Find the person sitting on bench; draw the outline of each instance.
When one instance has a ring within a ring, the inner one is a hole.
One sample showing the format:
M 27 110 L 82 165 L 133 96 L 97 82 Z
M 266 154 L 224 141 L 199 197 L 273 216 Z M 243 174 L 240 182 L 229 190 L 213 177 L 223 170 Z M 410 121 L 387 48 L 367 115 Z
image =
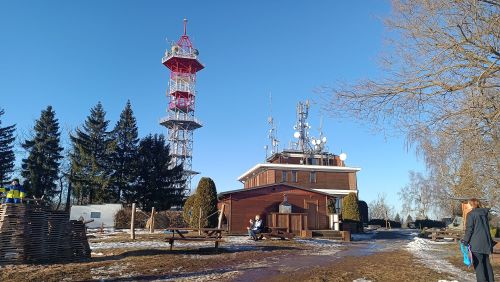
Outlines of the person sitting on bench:
M 261 217 L 260 219 L 260 215 L 256 215 L 255 217 L 255 221 L 253 222 L 252 226 L 248 228 L 249 235 L 252 239 L 256 241 L 260 238 L 257 237 L 257 234 L 261 233 L 263 229 L 263 223 Z

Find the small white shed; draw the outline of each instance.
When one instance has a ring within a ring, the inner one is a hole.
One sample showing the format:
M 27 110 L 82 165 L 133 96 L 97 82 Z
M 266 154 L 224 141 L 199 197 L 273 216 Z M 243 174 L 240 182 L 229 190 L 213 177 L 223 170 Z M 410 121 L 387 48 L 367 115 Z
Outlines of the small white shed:
M 104 227 L 115 227 L 114 219 L 117 212 L 122 208 L 122 204 L 97 204 L 93 205 L 72 205 L 70 212 L 70 220 L 79 220 L 82 216 L 85 221 L 91 220 L 95 220 L 92 222 L 87 224 L 87 227 L 92 228 L 97 228 L 104 224 Z

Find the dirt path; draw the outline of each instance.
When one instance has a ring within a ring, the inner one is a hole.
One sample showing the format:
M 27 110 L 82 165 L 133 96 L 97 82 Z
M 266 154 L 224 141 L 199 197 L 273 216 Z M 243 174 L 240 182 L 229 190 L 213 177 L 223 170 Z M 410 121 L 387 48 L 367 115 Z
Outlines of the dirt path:
M 417 232 L 412 230 L 394 230 L 376 232 L 354 236 L 354 241 L 349 243 L 320 239 L 297 239 L 290 241 L 282 241 L 278 240 L 254 242 L 243 237 L 226 237 L 224 243 L 218 251 L 201 243 L 179 243 L 171 252 L 163 239 L 164 235 L 160 234 L 151 235 L 143 234 L 135 241 L 131 242 L 126 234 L 121 233 L 98 236 L 90 240 L 93 253 L 92 259 L 80 262 L 45 265 L 21 265 L 0 267 L 0 281 L 195 281 L 384 281 L 471 281 L 474 277 L 471 270 L 461 267 L 456 246 L 452 243 L 437 243 L 427 240 L 416 238 Z

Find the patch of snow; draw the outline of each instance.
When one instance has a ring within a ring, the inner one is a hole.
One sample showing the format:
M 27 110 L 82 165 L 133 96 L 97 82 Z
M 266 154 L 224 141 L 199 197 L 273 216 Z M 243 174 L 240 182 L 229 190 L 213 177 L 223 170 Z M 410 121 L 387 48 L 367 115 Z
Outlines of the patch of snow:
M 368 280 L 364 278 L 359 278 L 354 280 L 352 281 L 354 282 L 372 282 L 372 280 Z
M 174 277 L 166 279 L 162 279 L 154 280 L 152 281 L 172 281 L 189 282 L 193 281 L 196 282 L 213 281 L 230 280 L 236 277 L 241 272 L 237 271 L 228 271 L 220 273 L 216 272 L 217 273 L 211 273 L 211 271 L 203 271 L 205 272 L 191 273 L 187 273 Z
M 443 251 L 434 246 L 439 245 L 451 244 L 448 242 L 437 242 L 426 239 L 415 237 L 411 242 L 407 244 L 406 248 L 414 255 L 418 258 L 419 262 L 423 263 L 426 266 L 440 273 L 446 273 L 452 276 L 452 277 L 459 278 L 463 281 L 476 281 L 475 276 L 471 273 L 466 272 L 456 267 L 444 259 L 442 253 Z
M 333 255 L 338 252 L 339 252 L 342 245 L 337 242 L 339 241 L 327 239 L 295 239 L 295 241 L 306 245 L 311 248 L 313 251 L 312 253 L 310 249 L 302 253 L 302 255 L 311 255 L 311 254 L 323 256 Z

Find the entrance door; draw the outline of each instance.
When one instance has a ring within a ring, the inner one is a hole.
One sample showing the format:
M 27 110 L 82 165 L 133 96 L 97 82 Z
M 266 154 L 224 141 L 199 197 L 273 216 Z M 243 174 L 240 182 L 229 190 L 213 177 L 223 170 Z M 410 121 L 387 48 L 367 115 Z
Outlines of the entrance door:
M 307 226 L 309 230 L 314 230 L 318 229 L 318 201 L 309 201 L 305 200 L 305 208 L 307 212 Z

